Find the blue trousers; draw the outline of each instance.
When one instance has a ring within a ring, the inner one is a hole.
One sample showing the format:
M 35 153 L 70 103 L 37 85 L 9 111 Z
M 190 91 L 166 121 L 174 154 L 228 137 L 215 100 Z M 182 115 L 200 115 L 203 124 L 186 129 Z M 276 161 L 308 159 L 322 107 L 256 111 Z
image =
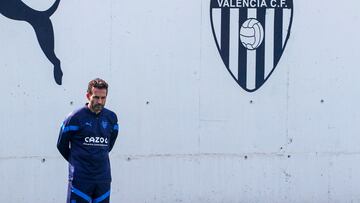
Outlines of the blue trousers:
M 82 182 L 76 181 L 72 180 L 74 181 L 69 181 L 67 203 L 109 203 L 110 201 L 110 182 Z

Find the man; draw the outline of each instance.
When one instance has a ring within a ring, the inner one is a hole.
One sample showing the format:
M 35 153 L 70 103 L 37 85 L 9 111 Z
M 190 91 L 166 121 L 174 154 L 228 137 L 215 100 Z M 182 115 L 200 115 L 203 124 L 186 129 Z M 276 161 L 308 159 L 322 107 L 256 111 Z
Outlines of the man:
M 57 147 L 61 154 L 69 163 L 69 185 L 67 203 L 81 203 L 85 202 L 100 203 L 108 203 L 110 200 L 110 189 L 111 177 L 109 156 L 108 155 L 114 145 L 118 132 L 117 115 L 104 107 L 108 92 L 108 84 L 102 79 L 97 78 L 89 82 L 86 96 L 88 101 L 85 106 L 70 114 L 63 123 L 60 132 Z

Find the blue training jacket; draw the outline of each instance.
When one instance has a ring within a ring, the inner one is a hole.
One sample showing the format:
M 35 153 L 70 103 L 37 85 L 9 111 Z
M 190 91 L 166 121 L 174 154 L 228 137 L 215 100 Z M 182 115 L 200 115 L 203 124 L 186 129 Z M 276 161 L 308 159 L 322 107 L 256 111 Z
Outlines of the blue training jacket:
M 86 105 L 84 107 L 77 110 L 72 113 L 66 118 L 61 127 L 58 140 L 57 147 L 61 154 L 69 163 L 69 180 L 97 182 L 111 182 L 111 176 L 110 163 L 108 154 L 113 147 L 118 134 L 119 128 L 117 122 L 117 117 L 115 113 L 105 108 L 98 114 L 92 113 Z

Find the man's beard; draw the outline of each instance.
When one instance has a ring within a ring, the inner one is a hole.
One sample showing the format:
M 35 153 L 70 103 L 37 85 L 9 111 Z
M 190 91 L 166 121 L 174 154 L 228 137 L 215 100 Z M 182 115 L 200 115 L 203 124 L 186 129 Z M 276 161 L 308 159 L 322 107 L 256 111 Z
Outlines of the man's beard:
M 92 104 L 91 107 L 94 112 L 100 112 L 104 107 L 104 105 L 100 104 Z

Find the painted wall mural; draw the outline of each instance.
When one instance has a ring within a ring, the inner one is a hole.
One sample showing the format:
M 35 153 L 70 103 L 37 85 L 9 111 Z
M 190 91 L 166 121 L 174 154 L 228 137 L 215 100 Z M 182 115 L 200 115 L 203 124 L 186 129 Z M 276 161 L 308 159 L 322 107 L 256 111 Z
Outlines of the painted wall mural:
M 48 59 L 54 66 L 53 72 L 55 81 L 58 85 L 62 85 L 62 79 L 63 73 L 61 69 L 61 63 L 55 53 L 54 48 L 54 33 L 52 23 L 50 17 L 57 10 L 60 0 L 56 0 L 52 6 L 48 10 L 44 11 L 39 11 L 35 10 L 28 6 L 20 0 L 0 0 L 0 13 L 6 17 L 15 20 L 24 21 L 29 23 L 33 28 L 35 32 L 40 46 L 42 50 Z
M 293 15 L 293 0 L 211 0 L 211 6 L 210 11 L 213 34 L 221 57 L 227 69 L 235 81 L 246 91 L 251 92 L 258 90 L 263 85 L 273 72 L 279 61 L 283 53 L 290 35 Z

